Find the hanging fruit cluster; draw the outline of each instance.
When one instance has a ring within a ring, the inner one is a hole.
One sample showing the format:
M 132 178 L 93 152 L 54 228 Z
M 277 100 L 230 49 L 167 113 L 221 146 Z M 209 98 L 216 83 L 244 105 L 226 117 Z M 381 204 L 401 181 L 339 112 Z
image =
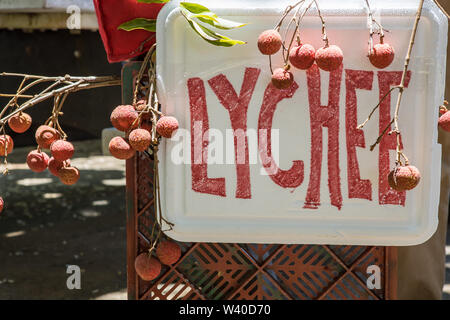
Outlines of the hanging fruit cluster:
M 257 45 L 261 54 L 269 56 L 270 68 L 272 72 L 272 85 L 276 88 L 281 90 L 289 88 L 294 82 L 294 75 L 291 71 L 291 66 L 300 70 L 307 70 L 315 64 L 323 71 L 331 72 L 340 68 L 345 57 L 339 46 L 330 43 L 327 35 L 325 20 L 321 13 L 317 0 L 312 0 L 306 8 L 302 8 L 306 1 L 300 1 L 286 8 L 278 24 L 272 29 L 264 31 L 258 38 Z M 406 66 L 403 75 L 401 84 L 395 88 L 400 90 L 400 98 L 396 108 L 395 118 L 377 140 L 376 144 L 372 146 L 371 150 L 378 144 L 386 133 L 397 135 L 397 153 L 396 166 L 390 173 L 388 177 L 389 185 L 395 190 L 400 192 L 414 189 L 419 184 L 421 176 L 419 170 L 410 164 L 401 147 L 401 134 L 398 128 L 398 113 L 401 99 L 404 89 L 404 83 L 418 20 L 416 19 L 412 41 L 410 43 Z M 369 38 L 368 59 L 373 66 L 379 69 L 384 69 L 391 65 L 395 57 L 395 51 L 393 47 L 384 41 L 385 35 L 383 27 L 373 16 L 368 0 L 365 0 L 369 13 L 369 23 L 370 33 Z M 311 44 L 302 41 L 301 32 L 301 23 L 304 17 L 314 3 L 322 25 L 322 39 L 325 45 L 317 50 Z M 281 49 L 284 63 L 283 67 L 272 69 L 272 56 L 280 52 Z M 443 114 L 439 122 L 440 126 L 444 128 L 449 128 L 450 114 L 444 106 Z M 286 29 L 284 37 L 279 33 L 285 20 L 294 9 L 297 9 Z M 374 112 L 380 105 L 385 96 L 372 112 L 369 117 L 358 129 L 362 129 Z M 379 35 L 379 43 L 374 44 L 374 34 Z M 288 38 L 291 26 L 295 26 L 292 36 Z M 395 130 L 390 130 L 391 124 L 395 124 Z
M 136 151 L 143 152 L 147 150 L 152 144 L 155 146 L 159 144 L 158 136 L 166 138 L 171 138 L 179 127 L 178 122 L 174 117 L 168 116 L 161 116 L 158 121 L 153 120 L 160 113 L 156 110 L 152 111 L 152 107 L 148 105 L 147 100 L 141 100 L 133 105 L 121 105 L 115 108 L 110 117 L 111 122 L 116 129 L 126 133 L 125 138 L 121 137 L 116 137 L 112 138 L 109 144 L 109 151 L 116 159 L 127 160 L 134 156 Z M 156 128 L 156 136 L 153 128 Z
M 79 180 L 80 174 L 77 168 L 70 166 L 70 160 L 74 154 L 74 147 L 71 142 L 66 141 L 67 136 L 61 128 L 58 121 L 58 114 L 54 112 L 51 118 L 47 120 L 47 124 L 41 126 L 36 130 L 35 137 L 37 144 L 37 149 L 30 151 L 26 158 L 26 162 L 30 170 L 34 172 L 40 173 L 44 171 L 48 168 L 51 174 L 59 178 L 62 183 L 66 185 L 73 185 Z M 11 130 L 17 133 L 25 133 L 31 127 L 32 119 L 30 115 L 24 112 L 20 112 L 8 119 L 8 124 Z M 14 145 L 13 139 L 9 135 L 3 134 L 0 138 L 0 155 L 6 157 L 13 151 Z M 50 150 L 52 157 L 50 157 L 41 149 L 46 149 Z
M 342 65 L 344 57 L 343 52 L 339 46 L 332 44 L 330 45 L 326 30 L 326 25 L 317 1 L 313 0 L 307 7 L 303 9 L 304 1 L 300 1 L 294 5 L 288 6 L 283 14 L 281 19 L 274 29 L 267 30 L 260 34 L 257 44 L 259 50 L 262 54 L 270 56 L 270 66 L 272 73 L 272 84 L 278 89 L 286 89 L 290 87 L 294 81 L 294 76 L 291 71 L 291 66 L 300 70 L 308 70 L 315 62 L 320 69 L 327 72 L 331 72 L 338 69 Z M 395 55 L 394 50 L 392 46 L 384 42 L 384 31 L 382 26 L 370 15 L 371 22 L 368 58 L 372 65 L 379 69 L 383 69 L 387 67 L 393 62 Z M 304 17 L 314 3 L 322 23 L 322 38 L 324 42 L 324 46 L 316 50 L 313 45 L 302 41 L 301 32 L 301 23 Z M 272 63 L 271 56 L 277 54 L 281 49 L 284 62 L 284 66 L 272 70 Z M 285 20 L 293 9 L 297 9 L 290 22 L 283 38 L 280 33 L 282 27 Z M 378 33 L 381 41 L 377 44 L 373 45 L 374 24 L 378 25 Z M 292 35 L 288 40 L 287 36 L 291 25 L 296 25 Z
M 14 140 L 5 132 L 8 126 L 13 132 L 21 134 L 27 132 L 31 127 L 33 121 L 31 116 L 24 111 L 48 99 L 54 99 L 52 113 L 45 123 L 38 127 L 35 133 L 37 148 L 29 152 L 26 159 L 27 166 L 34 172 L 43 172 L 47 169 L 65 185 L 73 185 L 80 179 L 80 171 L 70 163 L 75 151 L 74 146 L 67 140 L 68 136 L 63 130 L 59 122 L 59 118 L 62 114 L 62 108 L 69 94 L 78 91 L 101 87 L 121 85 L 120 77 L 97 77 L 93 76 L 85 77 L 75 77 L 68 75 L 57 77 L 53 77 L 1 72 L 0 76 L 23 78 L 15 94 L 1 94 L 2 97 L 11 97 L 10 101 L 0 110 L 0 157 L 4 157 L 4 175 L 8 174 L 8 167 L 7 156 L 14 150 Z M 35 89 L 30 95 L 31 90 L 46 83 L 48 87 L 37 93 Z M 0 196 L 0 213 L 4 207 L 4 201 Z M 49 150 L 51 157 L 47 153 L 42 150 Z M 22 99 L 26 100 L 19 103 Z

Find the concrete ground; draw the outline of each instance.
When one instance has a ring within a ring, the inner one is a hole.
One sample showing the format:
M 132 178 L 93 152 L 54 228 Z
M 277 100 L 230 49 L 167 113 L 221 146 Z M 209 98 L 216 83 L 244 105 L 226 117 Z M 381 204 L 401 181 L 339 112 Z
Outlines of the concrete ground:
M 126 271 L 125 188 L 125 162 L 101 155 L 101 140 L 75 143 L 76 153 L 72 163 L 81 170 L 81 178 L 77 185 L 70 187 L 62 185 L 57 178 L 46 172 L 40 174 L 31 172 L 25 164 L 26 155 L 32 148 L 18 148 L 8 157 L 9 163 L 10 175 L 0 178 L 0 193 L 5 200 L 7 208 L 0 217 L 0 299 L 126 299 Z M 66 283 L 67 279 L 70 275 L 66 273 L 68 265 L 78 265 L 81 270 L 81 290 L 68 290 Z M 443 299 L 450 300 L 450 232 L 447 238 L 446 267 L 447 283 L 444 289 Z

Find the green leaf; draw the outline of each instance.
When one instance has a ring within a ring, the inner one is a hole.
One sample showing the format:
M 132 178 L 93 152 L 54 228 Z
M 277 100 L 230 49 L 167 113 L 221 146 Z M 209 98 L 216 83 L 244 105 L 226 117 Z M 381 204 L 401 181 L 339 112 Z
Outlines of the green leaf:
M 217 28 L 227 30 L 242 27 L 248 24 L 246 24 L 220 18 L 216 14 L 212 12 L 207 8 L 201 5 L 195 3 L 181 2 L 180 5 L 181 8 L 187 10 L 186 14 L 190 19 L 197 18 L 202 22 L 209 24 Z
M 138 3 L 160 3 L 158 4 L 163 3 L 167 3 L 171 0 L 137 0 Z
M 229 47 L 233 46 L 237 44 L 245 44 L 247 43 L 239 40 L 234 40 L 227 37 L 209 29 L 197 23 L 188 17 L 182 9 L 183 14 L 194 31 L 201 37 L 206 41 L 211 44 L 218 46 Z
M 248 25 L 246 23 L 242 23 L 236 22 L 229 20 L 223 19 L 219 17 L 216 16 L 215 20 L 211 17 L 209 17 L 199 16 L 198 19 L 203 22 L 211 25 L 217 28 L 227 30 L 238 28 Z
M 154 19 L 138 18 L 131 20 L 120 25 L 118 28 L 123 30 L 130 31 L 134 30 L 141 29 L 152 32 L 156 32 L 156 20 Z

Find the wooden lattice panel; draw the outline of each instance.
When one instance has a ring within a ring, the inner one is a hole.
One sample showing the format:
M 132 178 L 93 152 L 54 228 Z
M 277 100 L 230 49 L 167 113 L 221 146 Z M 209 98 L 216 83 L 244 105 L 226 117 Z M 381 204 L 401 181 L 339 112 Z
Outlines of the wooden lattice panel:
M 153 161 L 151 155 L 142 153 L 128 162 L 127 171 L 129 200 L 128 257 L 129 297 L 135 299 L 146 299 L 167 300 L 180 299 L 227 300 L 231 299 L 244 300 L 281 300 L 285 299 L 304 300 L 327 299 L 350 299 L 375 300 L 392 298 L 395 293 L 395 274 L 392 270 L 395 260 L 393 249 L 381 247 L 344 246 L 244 244 L 180 243 L 183 254 L 179 262 L 171 267 L 164 266 L 161 274 L 155 281 L 149 282 L 140 280 L 135 273 L 133 267 L 135 257 L 149 248 L 151 230 L 154 220 L 153 191 Z M 369 290 L 366 285 L 367 269 L 371 265 L 380 266 L 382 277 L 382 288 L 378 290 Z

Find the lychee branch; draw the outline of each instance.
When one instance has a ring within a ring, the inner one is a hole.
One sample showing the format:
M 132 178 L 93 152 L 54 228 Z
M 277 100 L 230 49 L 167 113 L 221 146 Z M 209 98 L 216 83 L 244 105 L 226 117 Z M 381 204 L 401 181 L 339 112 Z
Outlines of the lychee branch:
M 23 111 L 40 103 L 52 98 L 74 92 L 96 88 L 112 86 L 120 86 L 121 82 L 120 78 L 112 76 L 110 77 L 73 77 L 69 76 L 59 77 L 45 77 L 17 74 L 2 73 L 1 76 L 23 76 L 24 80 L 33 79 L 37 79 L 23 88 L 18 90 L 18 91 L 4 108 L 0 114 L 0 125 L 5 124 L 10 118 Z M 10 106 L 16 104 L 17 98 L 21 97 L 29 89 L 43 82 L 55 82 L 38 94 L 33 96 L 14 111 L 5 117 L 3 117 L 7 110 Z M 69 84 L 54 90 L 54 88 L 64 83 L 64 84 Z
M 373 35 L 375 34 L 374 25 L 375 24 L 376 25 L 378 29 L 378 33 L 380 36 L 380 43 L 384 43 L 384 29 L 383 27 L 373 16 L 372 10 L 368 0 L 365 0 L 368 11 L 369 19 L 369 27 L 370 31 L 369 42 L 369 55 L 373 54 L 374 47 L 373 42 Z
M 405 85 L 407 73 L 411 57 L 412 50 L 414 45 L 418 27 L 421 18 L 424 2 L 424 0 L 420 0 L 419 7 L 417 11 L 414 25 L 410 40 L 409 45 L 408 51 L 405 60 L 404 68 L 399 88 L 399 93 L 395 110 L 394 121 L 394 131 L 397 135 L 397 164 L 401 164 L 401 157 L 405 158 L 406 165 L 408 165 L 408 160 L 404 154 L 401 148 L 401 133 L 399 129 L 399 113 L 404 90 L 405 90 Z
M 288 62 L 288 56 L 296 36 L 298 29 L 299 31 L 301 18 L 299 15 L 301 9 L 305 1 L 304 1 L 298 6 L 297 10 L 289 23 L 287 28 L 286 29 L 285 34 L 283 39 L 286 39 L 292 24 L 295 23 L 296 27 L 295 28 L 290 42 L 288 48 L 286 48 L 285 43 L 285 41 L 283 41 L 283 49 L 284 47 L 283 53 L 283 57 L 286 65 Z M 309 6 L 305 11 L 305 13 L 312 4 L 312 0 Z
M 141 105 L 145 103 L 144 107 L 139 109 L 139 113 L 135 120 L 131 123 L 130 128 L 126 133 L 127 136 L 132 137 L 134 128 L 141 126 L 143 116 L 151 113 L 151 127 L 150 148 L 153 159 L 153 195 L 155 211 L 155 220 L 153 224 L 149 241 L 149 249 L 147 252 L 149 258 L 160 242 L 163 233 L 173 230 L 174 225 L 164 218 L 161 205 L 160 187 L 159 180 L 159 164 L 158 153 L 160 138 L 157 132 L 157 122 L 163 115 L 159 110 L 159 102 L 156 90 L 156 67 L 154 57 L 156 50 L 156 44 L 150 48 L 145 57 L 135 80 L 135 84 L 133 101 L 133 105 Z M 145 98 L 144 102 L 138 101 L 139 92 L 145 92 Z M 144 80 L 144 76 L 147 70 L 148 84 Z
M 317 0 L 313 0 L 317 9 L 319 18 L 321 19 L 322 26 L 322 30 L 323 40 L 325 43 L 325 47 L 328 47 L 329 45 L 329 41 L 327 35 L 326 28 L 326 24 L 323 16 L 322 16 L 320 8 L 318 4 Z
M 375 112 L 381 105 L 382 103 L 394 90 L 399 89 L 399 86 L 394 86 L 384 95 L 377 105 L 373 108 L 368 117 L 362 124 L 358 125 L 357 129 L 362 129 L 368 123 Z
M 285 64 L 287 64 L 288 63 L 289 53 L 291 50 L 294 41 L 297 36 L 297 41 L 300 45 L 301 41 L 299 30 L 300 30 L 300 25 L 304 17 L 314 3 L 315 3 L 314 0 L 311 0 L 310 4 L 309 4 L 298 18 L 297 19 L 297 15 L 302 7 L 301 5 L 298 10 L 298 11 L 291 21 L 296 22 L 296 27 L 294 30 L 287 52 L 285 59 Z M 288 30 L 287 29 L 285 39 L 287 35 Z
M 291 11 L 298 7 L 298 6 L 302 4 L 307 0 L 302 0 L 293 5 L 288 6 L 285 10 L 280 20 L 277 24 L 274 29 L 275 30 L 279 31 L 284 21 Z
M 286 71 L 290 70 L 289 59 L 289 55 L 296 37 L 299 46 L 301 42 L 299 32 L 301 23 L 304 17 L 314 3 L 317 9 L 318 15 L 321 21 L 322 31 L 322 39 L 325 43 L 324 49 L 329 47 L 329 41 L 326 30 L 326 25 L 325 20 L 322 14 L 317 0 L 311 0 L 308 5 L 300 15 L 300 13 L 302 8 L 306 1 L 307 0 L 302 0 L 293 5 L 288 6 L 285 10 L 280 20 L 276 25 L 274 29 L 277 32 L 279 32 L 285 20 L 292 11 L 297 8 L 297 10 L 292 17 L 287 27 L 281 44 L 284 63 L 285 64 L 284 69 Z M 286 47 L 286 41 L 287 35 L 291 28 L 292 24 L 295 24 L 295 28 L 294 30 L 288 47 Z M 269 65 L 272 75 L 274 72 L 272 65 L 272 58 L 270 53 L 269 55 Z

